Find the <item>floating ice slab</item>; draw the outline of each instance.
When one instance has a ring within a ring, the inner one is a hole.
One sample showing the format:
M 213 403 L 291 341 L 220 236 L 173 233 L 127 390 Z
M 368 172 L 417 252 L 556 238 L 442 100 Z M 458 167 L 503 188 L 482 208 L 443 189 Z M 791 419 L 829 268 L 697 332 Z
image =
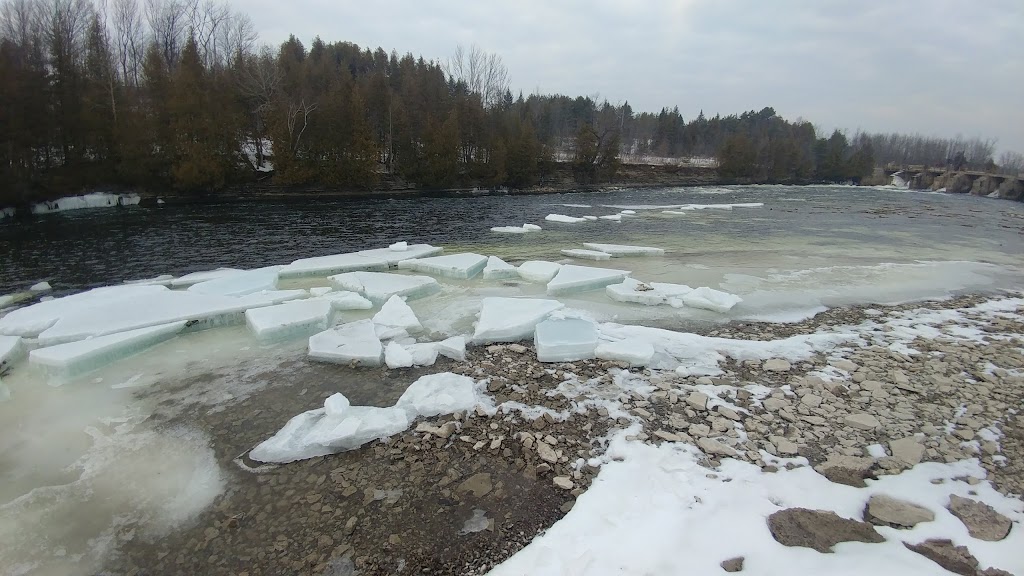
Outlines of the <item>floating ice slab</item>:
M 537 324 L 545 319 L 551 312 L 563 308 L 563 304 L 555 300 L 539 299 L 489 297 L 483 299 L 480 316 L 473 338 L 475 343 L 513 342 L 528 338 L 532 335 Z
M 387 248 L 364 250 L 358 253 L 371 258 L 382 258 L 388 261 L 389 265 L 393 267 L 403 260 L 417 258 L 424 258 L 437 255 L 443 252 L 443 248 L 425 244 L 407 244 L 403 250 L 400 242 L 397 248 Z
M 321 300 L 304 300 L 247 310 L 245 314 L 247 327 L 262 341 L 277 341 L 299 337 L 304 337 L 327 329 L 332 308 L 330 302 Z
M 544 261 L 528 261 L 521 264 L 518 268 L 518 273 L 521 278 L 530 282 L 539 283 L 547 283 L 556 275 L 561 267 L 561 264 Z
M 451 373 L 442 373 L 422 377 L 412 384 L 401 396 L 394 407 L 406 410 L 409 415 L 410 420 L 420 416 L 425 417 L 433 417 L 438 415 L 471 410 L 477 405 L 478 399 L 474 382 L 471 378 Z
M 630 273 L 629 271 L 570 265 L 563 265 L 557 274 L 547 285 L 547 294 L 556 295 L 600 289 L 612 284 L 619 283 Z
M 11 364 L 23 354 L 22 338 L 14 336 L 0 336 L 0 368 L 5 367 Z
M 595 354 L 597 358 L 606 360 L 626 362 L 633 366 L 646 366 L 650 364 L 655 353 L 654 346 L 645 340 L 627 338 L 623 340 L 612 342 L 603 341 L 596 347 Z
M 599 218 L 603 220 L 614 221 L 621 221 L 623 215 L 621 214 L 615 214 L 617 215 L 612 215 L 600 216 Z
M 376 333 L 375 326 L 372 320 L 366 319 L 336 327 L 310 337 L 309 342 L 309 356 L 315 360 L 343 364 L 351 363 L 357 365 L 376 367 L 381 365 L 383 351 L 383 347 Z
M 281 278 L 289 278 L 326 276 L 345 272 L 362 271 L 385 271 L 389 269 L 390 263 L 386 257 L 373 257 L 358 253 L 346 253 L 326 256 L 308 258 L 297 260 L 282 268 L 279 273 Z
M 660 248 L 637 246 L 596 243 L 584 243 L 583 246 L 588 249 L 609 253 L 614 257 L 635 256 L 659 256 L 664 255 L 665 250 Z
M 440 290 L 440 286 L 436 280 L 430 277 L 376 272 L 350 272 L 329 277 L 331 281 L 338 288 L 359 293 L 378 305 L 383 303 L 393 296 L 397 295 L 412 299 L 428 296 Z
M 519 273 L 516 267 L 509 264 L 500 258 L 494 256 L 490 256 L 483 271 L 483 278 L 488 280 L 497 279 L 502 279 L 519 278 Z
M 34 214 L 42 214 L 72 210 L 138 205 L 142 198 L 137 194 L 115 194 L 103 192 L 98 192 L 85 195 L 66 197 L 56 200 L 33 204 L 30 211 Z
M 412 354 L 404 347 L 399 343 L 392 341 L 385 347 L 384 352 L 385 363 L 389 369 L 408 368 L 414 365 Z
M 126 285 L 100 288 L 81 293 L 34 304 L 11 312 L 0 319 L 0 334 L 30 337 L 35 337 L 55 324 L 66 316 L 80 313 L 93 308 L 101 308 L 109 304 L 115 304 L 144 296 L 168 293 L 168 288 L 161 286 Z
M 531 231 L 522 227 L 516 226 L 500 226 L 498 227 L 493 227 L 489 230 L 496 233 L 517 234 L 525 234 Z
M 400 296 L 394 295 L 386 302 L 378 313 L 374 315 L 372 320 L 376 328 L 376 334 L 381 340 L 403 336 L 422 330 L 422 326 L 415 314 L 412 310 Z
M 60 380 L 80 375 L 140 352 L 145 349 L 172 338 L 184 329 L 186 322 L 177 322 L 168 324 L 150 327 L 49 347 L 32 350 L 29 354 L 29 363 L 43 369 L 52 380 Z
M 523 228 L 529 231 L 541 231 L 542 227 L 538 225 L 528 223 L 523 225 Z
M 608 260 L 612 257 L 609 253 L 594 250 L 578 249 L 564 249 L 560 251 L 563 255 L 575 258 L 592 260 L 597 261 L 603 261 Z
M 471 279 L 481 272 L 487 264 L 488 258 L 479 254 L 469 253 L 460 253 L 419 259 L 405 260 L 399 263 L 399 268 L 430 274 L 459 279 Z
M 276 289 L 280 267 L 272 267 L 246 271 L 221 278 L 197 283 L 189 287 L 189 291 L 205 294 L 214 294 L 226 296 L 243 296 L 257 292 L 268 291 Z
M 333 291 L 333 287 L 314 287 L 309 289 L 311 297 L 320 297 L 325 295 Z
M 372 302 L 366 298 L 355 292 L 347 291 L 339 291 L 335 292 L 330 292 L 314 299 L 321 300 L 329 302 L 334 310 L 363 310 L 372 309 L 374 306 Z
M 188 287 L 203 282 L 224 278 L 245 272 L 244 270 L 232 268 L 219 268 L 219 269 L 197 272 L 186 275 L 175 279 L 171 281 L 170 285 L 175 288 L 181 288 Z
M 588 221 L 588 218 L 578 217 L 573 217 L 565 215 L 557 214 L 550 214 L 545 217 L 546 221 L 562 223 L 579 223 Z
M 542 362 L 564 362 L 591 359 L 595 357 L 595 351 L 598 344 L 598 330 L 596 325 L 589 321 L 578 319 L 560 319 L 556 320 L 546 320 L 536 325 L 535 342 L 538 360 Z
M 687 285 L 664 283 L 644 283 L 627 277 L 621 284 L 609 285 L 606 289 L 608 296 L 615 301 L 634 303 L 652 306 L 668 304 L 674 307 L 683 307 L 682 297 L 694 290 Z
M 170 286 L 175 278 L 173 275 L 160 275 L 152 278 L 131 280 L 125 280 L 123 283 L 127 285 L 153 285 Z
M 727 312 L 743 300 L 738 296 L 706 287 L 700 287 L 683 296 L 682 300 L 685 305 L 690 307 L 704 309 L 722 313 Z
M 35 292 L 41 292 L 53 290 L 52 289 L 51 285 L 47 282 L 44 281 L 36 284 L 30 287 L 30 291 Z

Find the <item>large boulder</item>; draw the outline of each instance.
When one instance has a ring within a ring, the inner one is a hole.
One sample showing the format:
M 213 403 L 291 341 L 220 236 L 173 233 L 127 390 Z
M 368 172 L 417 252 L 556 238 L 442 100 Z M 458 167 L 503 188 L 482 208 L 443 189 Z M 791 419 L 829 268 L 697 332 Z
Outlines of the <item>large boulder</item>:
M 969 176 L 963 173 L 954 173 L 947 178 L 945 187 L 947 192 L 950 193 L 963 194 L 968 193 L 972 190 L 973 182 Z
M 831 553 L 834 545 L 843 542 L 852 541 L 870 543 L 880 543 L 885 540 L 869 523 L 843 518 L 831 511 L 813 510 L 798 508 L 791 508 L 774 513 L 768 517 L 767 522 L 770 531 L 775 540 L 786 546 L 795 547 L 807 547 L 823 553 Z
M 862 487 L 866 486 L 864 479 L 870 476 L 870 470 L 876 462 L 871 458 L 856 457 L 837 454 L 833 454 L 824 462 L 814 467 L 815 471 L 824 476 L 832 482 L 857 487 Z
M 883 494 L 874 494 L 869 500 L 864 512 L 865 519 L 874 524 L 884 526 L 890 526 L 896 528 L 911 528 L 922 522 L 927 522 L 935 520 L 935 514 L 930 510 L 921 506 L 893 498 Z
M 999 187 L 999 197 L 1003 199 L 1014 200 L 1020 200 L 1024 194 L 1024 182 L 1019 178 L 1006 178 Z
M 1012 525 L 1011 519 L 997 512 L 990 506 L 982 502 L 967 498 L 951 495 L 947 509 L 966 526 L 970 535 L 975 538 L 987 541 L 999 541 L 1004 539 L 1010 532 Z

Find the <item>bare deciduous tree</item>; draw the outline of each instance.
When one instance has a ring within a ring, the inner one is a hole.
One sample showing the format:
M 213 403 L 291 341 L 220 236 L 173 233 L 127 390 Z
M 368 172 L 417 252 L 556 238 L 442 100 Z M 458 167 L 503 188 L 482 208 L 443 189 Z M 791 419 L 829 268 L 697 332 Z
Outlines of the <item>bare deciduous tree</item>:
M 1009 175 L 1017 175 L 1024 171 L 1024 154 L 1013 151 L 1007 151 L 999 156 L 998 166 L 1001 173 Z
M 494 53 L 488 53 L 475 44 L 467 50 L 461 45 L 457 46 L 456 50 L 444 65 L 444 72 L 456 82 L 464 83 L 470 93 L 478 95 L 485 108 L 490 108 L 500 103 L 509 87 L 509 78 L 507 69 L 501 57 Z
M 175 68 L 187 31 L 189 9 L 191 4 L 186 0 L 147 0 L 145 12 L 146 18 L 149 25 L 152 41 L 156 43 L 160 52 L 169 68 Z

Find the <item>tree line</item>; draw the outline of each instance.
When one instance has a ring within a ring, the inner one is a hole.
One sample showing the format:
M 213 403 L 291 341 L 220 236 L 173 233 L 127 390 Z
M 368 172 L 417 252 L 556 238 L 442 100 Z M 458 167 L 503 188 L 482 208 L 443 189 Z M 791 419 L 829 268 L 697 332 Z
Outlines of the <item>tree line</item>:
M 251 19 L 216 0 L 4 0 L 0 5 L 0 205 L 16 204 L 99 187 L 116 187 L 204 193 L 268 179 L 286 185 L 371 189 L 395 182 L 429 188 L 462 186 L 525 187 L 538 183 L 561 162 L 569 165 L 577 182 L 586 184 L 611 180 L 623 158 L 716 158 L 725 179 L 783 182 L 854 180 L 870 172 L 876 162 L 928 163 L 950 150 L 920 137 L 857 134 L 850 142 L 840 131 L 821 138 L 809 122 L 783 120 L 771 107 L 736 115 L 683 119 L 677 108 L 635 114 L 628 102 L 611 103 L 597 96 L 513 95 L 502 58 L 475 47 L 457 49 L 449 59 L 437 61 L 316 38 L 307 46 L 293 36 L 277 47 L 260 46 Z M 964 143 L 971 163 L 992 150 Z

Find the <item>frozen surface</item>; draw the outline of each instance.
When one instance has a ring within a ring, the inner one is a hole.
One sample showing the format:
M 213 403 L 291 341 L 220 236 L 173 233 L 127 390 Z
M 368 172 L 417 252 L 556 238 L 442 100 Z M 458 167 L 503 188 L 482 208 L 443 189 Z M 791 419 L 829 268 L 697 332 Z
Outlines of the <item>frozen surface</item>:
M 574 217 L 565 215 L 557 214 L 550 214 L 545 217 L 546 221 L 561 223 L 579 223 L 588 221 L 588 218 L 578 217 Z
M 483 270 L 483 278 L 488 280 L 495 279 L 504 279 L 519 278 L 519 273 L 517 268 L 507 263 L 503 260 L 495 256 L 490 256 Z
M 562 265 L 557 274 L 547 285 L 547 294 L 556 295 L 600 289 L 612 284 L 619 283 L 629 275 L 630 271 L 570 265 Z
M 325 276 L 347 272 L 362 271 L 384 271 L 404 260 L 432 256 L 443 252 L 442 248 L 424 244 L 411 245 L 405 242 L 398 242 L 386 248 L 366 250 L 297 260 L 282 268 L 280 274 L 282 278 Z
M 247 310 L 245 313 L 246 323 L 250 331 L 261 341 L 276 341 L 299 337 L 304 337 L 327 329 L 332 308 L 330 302 L 322 300 L 301 300 L 272 306 Z
M 385 346 L 384 353 L 385 365 L 390 369 L 405 368 L 413 367 L 414 363 L 412 354 L 404 347 L 396 341 L 391 341 Z
M 769 474 L 750 464 L 726 458 L 713 473 L 700 465 L 701 454 L 692 446 L 668 442 L 655 446 L 625 440 L 626 432 L 613 437 L 599 474 L 588 491 L 579 497 L 571 511 L 517 554 L 492 570 L 489 576 L 558 576 L 569 574 L 596 576 L 637 576 L 669 574 L 724 574 L 719 563 L 734 557 L 745 557 L 742 575 L 803 575 L 858 576 L 866 574 L 913 576 L 949 574 L 932 561 L 906 548 L 902 542 L 918 543 L 930 538 L 951 538 L 957 545 L 967 545 L 983 567 L 994 567 L 1016 574 L 1024 573 L 1024 531 L 1015 526 L 1006 539 L 993 543 L 971 539 L 965 527 L 945 507 L 951 494 L 978 498 L 1017 522 L 1024 520 L 1019 500 L 1004 497 L 986 483 L 974 487 L 953 478 L 968 476 L 985 477 L 985 471 L 974 461 L 921 464 L 908 471 L 868 481 L 868 487 L 856 488 L 831 482 L 806 465 Z M 872 494 L 884 494 L 928 508 L 936 518 L 908 530 L 878 527 L 886 542 L 872 544 L 853 542 L 836 544 L 833 553 L 819 553 L 809 548 L 784 546 L 773 539 L 764 519 L 773 513 L 793 507 L 832 511 L 844 518 L 861 519 L 865 505 Z
M 360 293 L 374 303 L 379 305 L 396 295 L 412 299 L 428 296 L 440 290 L 440 286 L 436 279 L 426 276 L 421 276 L 374 272 L 350 272 L 329 277 L 331 281 L 338 288 Z
M 471 279 L 481 272 L 488 262 L 488 257 L 470 252 L 418 259 L 406 260 L 399 263 L 399 268 L 430 274 L 459 279 Z
M 650 364 L 655 352 L 653 345 L 643 340 L 627 338 L 619 341 L 604 341 L 598 344 L 595 351 L 595 356 L 600 359 L 626 362 L 633 366 L 646 366 Z
M 55 324 L 64 317 L 87 310 L 140 297 L 166 293 L 168 288 L 161 286 L 131 285 L 100 288 L 35 304 L 12 311 L 0 319 L 0 334 L 35 337 Z
M 437 255 L 443 252 L 443 248 L 425 244 L 404 244 L 400 242 L 386 248 L 363 250 L 358 253 L 373 258 L 383 258 L 393 267 L 404 260 L 416 258 L 424 258 Z
M 394 406 L 406 410 L 411 420 L 417 417 L 430 417 L 462 411 L 472 410 L 478 403 L 474 380 L 468 377 L 449 373 L 442 373 L 422 377 L 409 386 Z
M 536 326 L 554 311 L 562 308 L 563 304 L 555 300 L 518 298 L 489 297 L 482 300 L 480 317 L 472 340 L 477 343 L 512 342 L 528 338 L 532 335 Z
M 691 307 L 705 309 L 722 313 L 727 312 L 742 301 L 742 298 L 732 294 L 716 290 L 706 287 L 700 287 L 682 296 L 682 300 L 685 305 Z
M 12 336 L 0 336 L 0 367 L 11 364 L 23 354 L 23 345 L 20 337 Z
M 560 251 L 563 255 L 575 258 L 599 261 L 609 260 L 612 256 L 608 253 L 594 250 L 580 249 L 564 249 Z
M 325 295 L 333 291 L 333 287 L 314 287 L 309 289 L 310 295 L 312 297 L 320 297 Z
M 539 283 L 547 283 L 556 275 L 561 267 L 561 264 L 545 261 L 527 261 L 518 266 L 518 273 L 521 278 L 530 282 Z
M 421 331 L 423 327 L 413 311 L 399 295 L 391 297 L 373 317 L 372 321 L 376 328 L 376 335 L 382 340 L 398 337 Z
M 595 350 L 598 344 L 598 329 L 594 323 L 586 320 L 576 319 L 549 319 L 537 324 L 535 334 L 535 344 L 537 352 L 537 357 L 540 362 L 563 362 L 590 359 L 595 357 Z
M 189 274 L 175 279 L 171 281 L 170 285 L 175 288 L 181 288 L 188 287 L 203 282 L 219 279 L 226 278 L 233 275 L 244 273 L 244 270 L 232 268 L 221 268 L 213 270 L 202 271 Z
M 603 252 L 610 254 L 614 257 L 635 256 L 661 256 L 665 253 L 664 249 L 653 247 L 623 245 L 596 243 L 583 243 L 583 246 L 588 249 Z
M 150 278 L 131 280 L 125 280 L 123 283 L 127 285 L 155 285 L 170 286 L 175 278 L 174 276 L 165 274 Z
M 383 347 L 376 333 L 375 326 L 372 320 L 366 319 L 336 327 L 310 337 L 309 342 L 309 356 L 313 359 L 332 363 L 361 365 L 374 367 L 382 365 Z
M 29 363 L 44 370 L 51 379 L 58 380 L 77 376 L 130 356 L 175 336 L 185 327 L 185 321 L 128 331 L 55 346 L 36 349 L 29 352 Z
M 615 301 L 641 304 L 651 306 L 667 304 L 677 308 L 683 306 L 682 297 L 694 290 L 687 285 L 664 283 L 645 283 L 628 277 L 620 284 L 609 285 L 606 289 L 608 296 Z
M 91 194 L 61 198 L 57 200 L 34 204 L 31 208 L 32 214 L 42 214 L 72 210 L 113 207 L 118 206 L 138 205 L 142 197 L 136 194 L 117 194 L 97 192 Z
M 280 266 L 246 271 L 220 278 L 197 283 L 189 287 L 189 291 L 205 294 L 213 294 L 227 296 L 242 296 L 263 291 L 275 290 L 277 286 L 278 274 Z
M 30 291 L 35 292 L 41 292 L 53 290 L 52 289 L 51 285 L 46 281 L 35 284 L 30 287 Z
M 508 226 L 492 227 L 490 231 L 498 233 L 520 234 L 524 234 L 535 231 L 539 231 L 543 228 L 539 226 L 531 224 L 525 224 L 521 226 Z
M 374 306 L 372 302 L 366 298 L 355 292 L 347 291 L 339 291 L 335 292 L 330 292 L 315 298 L 317 300 L 321 300 L 329 302 L 334 310 L 365 310 L 372 309 Z

